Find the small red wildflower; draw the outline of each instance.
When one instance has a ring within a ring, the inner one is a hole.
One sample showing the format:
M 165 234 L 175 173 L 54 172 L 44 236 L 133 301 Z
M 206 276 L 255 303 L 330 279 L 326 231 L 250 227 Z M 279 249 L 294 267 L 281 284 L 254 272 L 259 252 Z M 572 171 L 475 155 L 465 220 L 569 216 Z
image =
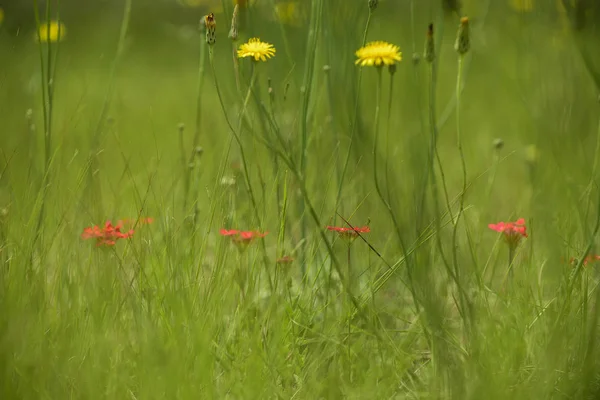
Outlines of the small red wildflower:
M 269 232 L 262 233 L 257 231 L 243 231 L 235 230 L 221 229 L 219 233 L 223 236 L 230 237 L 235 244 L 244 248 L 257 238 L 261 238 L 266 236 Z
M 95 237 L 97 246 L 105 245 L 108 246 L 113 246 L 118 239 L 124 239 L 129 238 L 134 235 L 134 230 L 131 229 L 125 232 L 122 232 L 124 222 L 120 221 L 114 226 L 110 221 L 106 221 L 103 229 L 96 225 L 92 227 L 86 227 L 81 235 L 82 239 L 87 240 Z
M 370 232 L 370 228 L 368 226 L 358 227 L 343 227 L 327 226 L 327 230 L 337 232 L 341 238 L 352 241 L 361 234 Z
M 527 238 L 528 236 L 526 229 L 525 220 L 521 218 L 514 222 L 499 222 L 496 224 L 489 224 L 488 227 L 493 230 L 497 232 L 502 233 L 506 242 L 513 248 L 517 246 L 522 238 Z

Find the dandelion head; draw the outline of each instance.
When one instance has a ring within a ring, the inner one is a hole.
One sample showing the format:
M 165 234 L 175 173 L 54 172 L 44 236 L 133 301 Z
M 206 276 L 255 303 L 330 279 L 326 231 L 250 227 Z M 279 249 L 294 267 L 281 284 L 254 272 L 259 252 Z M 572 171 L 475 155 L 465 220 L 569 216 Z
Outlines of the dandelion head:
M 375 66 L 392 65 L 402 60 L 402 54 L 399 47 L 395 45 L 382 41 L 375 41 L 367 44 L 356 51 L 355 54 L 357 57 L 355 64 L 362 66 Z
M 248 42 L 241 45 L 240 46 L 237 52 L 238 58 L 251 57 L 256 61 L 265 61 L 275 55 L 276 50 L 272 44 L 264 42 L 257 38 L 251 38 Z
M 57 21 L 51 21 L 48 23 L 41 23 L 38 29 L 38 38 L 40 42 L 45 43 L 49 43 L 58 42 L 63 40 L 66 34 L 66 29 L 65 25 L 61 22 Z

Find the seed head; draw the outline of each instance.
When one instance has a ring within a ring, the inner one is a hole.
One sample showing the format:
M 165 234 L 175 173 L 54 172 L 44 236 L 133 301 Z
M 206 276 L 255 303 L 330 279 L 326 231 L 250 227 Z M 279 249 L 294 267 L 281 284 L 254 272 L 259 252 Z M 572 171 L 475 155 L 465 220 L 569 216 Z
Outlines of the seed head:
M 238 14 L 239 6 L 237 3 L 234 8 L 232 19 L 231 26 L 228 37 L 233 41 L 236 41 L 238 37 Z

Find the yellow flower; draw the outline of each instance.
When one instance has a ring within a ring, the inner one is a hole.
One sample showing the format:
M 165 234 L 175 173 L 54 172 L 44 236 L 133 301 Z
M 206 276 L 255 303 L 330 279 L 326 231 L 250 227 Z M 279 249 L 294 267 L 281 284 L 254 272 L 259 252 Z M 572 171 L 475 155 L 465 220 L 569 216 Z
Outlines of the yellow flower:
M 369 42 L 355 53 L 358 58 L 355 63 L 355 64 L 363 66 L 374 66 L 392 65 L 399 61 L 402 59 L 400 49 L 398 46 L 382 41 Z
M 40 42 L 45 42 L 43 43 L 51 42 L 55 42 L 63 40 L 66 34 L 66 27 L 62 22 L 52 21 L 49 24 L 41 23 L 38 30 L 39 38 Z
M 534 0 L 510 0 L 510 4 L 512 8 L 519 12 L 530 12 L 533 10 L 534 6 Z
M 241 45 L 240 46 L 237 52 L 238 58 L 247 57 L 253 57 L 255 61 L 266 61 L 267 58 L 271 58 L 275 54 L 276 50 L 272 44 L 266 43 L 261 41 L 257 38 L 251 38 L 248 42 Z

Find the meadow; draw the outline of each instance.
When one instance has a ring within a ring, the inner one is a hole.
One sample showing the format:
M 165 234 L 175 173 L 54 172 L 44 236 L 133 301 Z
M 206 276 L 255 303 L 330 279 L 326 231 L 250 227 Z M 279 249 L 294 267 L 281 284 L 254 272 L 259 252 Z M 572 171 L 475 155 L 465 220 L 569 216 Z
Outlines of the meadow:
M 0 19 L 0 399 L 600 399 L 599 307 L 600 147 L 600 6 L 585 0 L 313 0 L 309 1 L 269 0 L 106 0 L 85 5 L 73 0 L 2 3 Z

